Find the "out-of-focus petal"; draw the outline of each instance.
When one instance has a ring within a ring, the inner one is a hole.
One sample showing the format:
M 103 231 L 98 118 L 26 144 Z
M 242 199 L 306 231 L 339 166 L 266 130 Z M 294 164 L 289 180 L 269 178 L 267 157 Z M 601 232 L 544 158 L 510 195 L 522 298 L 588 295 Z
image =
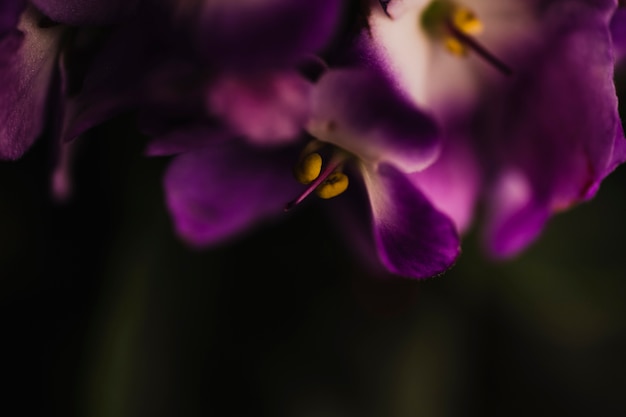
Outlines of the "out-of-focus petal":
M 342 9 L 342 2 L 338 0 L 295 1 L 291 0 L 245 0 L 235 1 L 210 0 L 204 1 L 199 28 L 198 44 L 219 65 L 247 70 L 251 64 L 254 70 L 261 68 L 275 68 L 294 63 L 307 54 L 317 52 L 324 48 L 335 32 Z
M 626 54 L 626 8 L 618 8 L 614 14 L 611 20 L 610 27 L 612 39 L 616 57 L 616 60 L 619 64 Z
M 186 128 L 175 130 L 166 134 L 158 136 L 150 140 L 146 150 L 147 156 L 163 156 L 198 151 L 223 142 L 227 140 L 232 140 L 232 133 L 226 131 L 212 126 L 191 126 Z
M 50 83 L 53 76 L 62 28 L 39 28 L 37 24 L 38 14 L 31 10 L 23 13 L 18 29 L 6 34 L 0 41 L 0 78 L 2 82 L 0 89 L 0 159 L 17 159 L 27 150 L 42 132 L 46 115 L 45 111 L 49 94 Z M 11 52 L 7 57 L 6 51 Z
M 26 5 L 25 0 L 3 0 L 0 4 L 0 37 L 9 31 L 15 29 L 19 21 L 19 17 L 23 10 Z
M 471 224 L 483 179 L 476 155 L 469 149 L 467 138 L 455 138 L 444 143 L 441 154 L 434 163 L 422 171 L 410 174 L 409 178 L 415 184 L 437 209 L 448 215 L 455 223 L 460 234 L 465 232 Z
M 141 0 L 30 0 L 33 4 L 47 16 L 55 22 L 71 25 L 83 26 L 90 25 L 99 25 L 115 23 L 125 18 L 134 11 Z
M 518 171 L 511 170 L 501 174 L 498 182 L 490 191 L 489 196 L 485 237 L 486 248 L 489 254 L 497 258 L 510 257 L 515 255 L 524 249 L 538 237 L 549 218 L 551 213 L 546 204 L 536 199 L 531 186 L 524 174 Z
M 359 70 L 331 70 L 321 77 L 313 93 L 312 119 L 308 128 L 309 132 L 320 140 L 334 144 L 351 152 L 370 163 L 389 162 L 407 172 L 413 172 L 424 168 L 434 161 L 440 149 L 440 139 L 438 127 L 432 118 L 422 112 L 395 88 L 388 79 L 373 71 Z
M 162 10 L 154 7 L 138 16 L 114 27 L 104 41 L 88 67 L 80 86 L 80 90 L 68 98 L 63 140 L 72 140 L 91 128 L 108 119 L 132 110 L 140 109 L 145 120 L 158 121 L 159 127 L 164 129 L 170 125 L 178 123 L 182 119 L 190 120 L 196 117 L 198 113 L 204 113 L 202 93 L 196 82 L 198 77 L 196 67 L 190 63 L 182 62 L 178 54 L 184 49 L 184 45 L 173 50 L 171 43 L 177 41 L 176 37 L 162 34 L 168 24 Z
M 491 157 L 500 167 L 501 173 L 516 172 L 517 183 L 525 183 L 528 203 L 517 205 L 519 213 L 511 209 L 505 197 L 495 199 L 494 213 L 507 212 L 508 216 L 496 214 L 492 218 L 524 219 L 535 227 L 546 214 L 562 210 L 593 196 L 603 178 L 624 160 L 624 142 L 613 78 L 613 54 L 608 26 L 609 9 L 572 2 L 556 2 L 544 11 L 546 24 L 543 34 L 547 41 L 529 61 L 526 67 L 516 69 L 516 77 L 510 89 L 503 89 L 486 110 L 484 124 L 490 131 L 491 141 L 482 145 L 483 149 L 492 151 Z M 530 243 L 529 233 L 522 239 L 509 232 L 499 231 L 491 224 L 492 236 L 499 236 L 500 243 L 491 243 L 492 247 L 506 248 L 497 252 L 510 255 L 524 247 L 520 244 L 501 242 L 507 236 L 516 241 Z M 522 229 L 520 220 L 499 223 Z
M 297 140 L 309 116 L 310 106 L 311 83 L 306 80 L 295 72 L 281 71 L 241 77 L 234 74 L 221 76 L 210 86 L 207 95 L 207 103 L 209 112 L 224 120 L 231 129 L 253 142 L 259 144 L 278 144 L 292 142 Z
M 232 238 L 256 226 L 260 223 L 282 214 L 285 204 L 301 191 L 301 185 L 293 179 L 290 167 L 298 154 L 289 151 L 269 152 L 263 150 L 251 148 L 236 141 L 229 141 L 204 150 L 182 154 L 174 159 L 165 175 L 164 182 L 167 205 L 173 218 L 175 227 L 180 236 L 193 246 L 200 247 L 209 245 Z
M 404 174 L 387 164 L 381 164 L 376 172 L 371 169 L 364 169 L 364 177 L 370 200 L 373 216 L 374 237 L 381 260 L 390 271 L 399 275 L 418 279 L 431 277 L 443 273 L 453 265 L 460 253 L 459 238 L 455 225 L 450 218 L 433 207 L 426 197 L 414 186 Z

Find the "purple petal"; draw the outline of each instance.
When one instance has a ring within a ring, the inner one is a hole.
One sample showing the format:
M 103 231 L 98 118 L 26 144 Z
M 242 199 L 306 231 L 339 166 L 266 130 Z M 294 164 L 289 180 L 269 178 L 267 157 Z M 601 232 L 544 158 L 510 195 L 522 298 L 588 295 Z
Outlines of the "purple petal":
M 455 225 L 449 217 L 434 208 L 428 200 L 409 180 L 406 176 L 390 165 L 383 164 L 378 167 L 378 172 L 368 171 L 364 172 L 365 183 L 367 187 L 373 214 L 375 240 L 381 260 L 390 271 L 399 275 L 418 279 L 431 277 L 443 273 L 453 265 L 460 253 L 459 238 Z
M 503 90 L 494 101 L 485 121 L 492 139 L 489 146 L 482 145 L 483 149 L 491 149 L 493 160 L 498 161 L 504 176 L 513 171 L 527 190 L 526 202 L 514 205 L 517 209 L 512 210 L 505 197 L 495 199 L 493 213 L 504 212 L 508 215 L 496 214 L 495 218 L 509 218 L 498 222 L 503 228 L 508 224 L 524 236 L 518 238 L 512 231 L 497 231 L 495 226 L 491 224 L 492 236 L 500 236 L 489 245 L 499 254 L 511 255 L 520 250 L 537 234 L 535 230 L 548 213 L 562 210 L 593 196 L 603 178 L 624 160 L 624 142 L 613 80 L 613 56 L 605 11 L 581 6 L 567 9 L 567 19 L 562 18 L 565 12 L 558 5 L 546 12 L 543 38 L 548 39 L 529 61 L 527 67 L 517 68 L 512 88 Z M 522 243 L 505 242 L 507 238 Z
M 230 239 L 259 224 L 284 214 L 283 209 L 286 203 L 294 198 L 301 190 L 301 185 L 292 177 L 291 164 L 297 159 L 297 152 L 269 152 L 245 146 L 233 140 L 204 150 L 179 155 L 174 159 L 166 173 L 164 180 L 167 205 L 171 213 L 178 234 L 192 246 L 202 247 Z
M 546 204 L 536 199 L 530 184 L 527 179 L 521 172 L 511 171 L 502 174 L 498 182 L 490 193 L 489 209 L 487 215 L 487 222 L 485 235 L 488 252 L 494 257 L 501 258 L 514 256 L 524 249 L 538 237 L 549 218 L 551 213 Z
M 0 41 L 0 78 L 2 82 L 0 89 L 0 159 L 17 159 L 30 147 L 42 131 L 46 116 L 46 108 L 53 71 L 55 67 L 58 47 L 62 32 L 60 28 L 38 28 L 35 13 L 28 11 L 23 14 L 19 27 L 20 31 L 15 30 L 4 36 Z
M 439 130 L 433 119 L 422 112 L 404 96 L 400 94 L 388 80 L 381 75 L 372 71 L 358 70 L 331 70 L 322 76 L 313 93 L 312 121 L 309 126 L 309 132 L 319 139 L 341 147 L 372 163 L 383 161 L 392 163 L 406 172 L 413 172 L 424 168 L 434 161 L 440 151 L 440 141 Z
M 306 54 L 318 52 L 325 47 L 336 29 L 342 5 L 340 0 L 295 1 L 291 0 L 265 0 L 261 1 L 210 1 L 204 3 L 198 39 L 200 47 L 216 60 L 216 64 L 232 68 L 248 69 L 251 64 L 255 70 L 261 68 L 277 68 L 287 64 L 292 64 Z
M 228 140 L 233 140 L 232 133 L 217 128 L 213 126 L 192 126 L 184 129 L 179 129 L 153 138 L 148 145 L 145 153 L 149 156 L 158 156 L 171 155 L 189 152 L 195 152 Z
M 618 8 L 615 12 L 611 20 L 610 26 L 611 34 L 617 61 L 621 61 L 624 57 L 626 53 L 626 8 Z
M 444 144 L 440 157 L 431 165 L 423 170 L 409 175 L 411 180 L 437 209 L 448 215 L 455 223 L 460 234 L 465 232 L 471 224 L 482 181 L 481 172 L 476 157 L 467 145 L 467 139 L 456 138 L 448 141 Z
M 115 23 L 126 17 L 133 12 L 141 0 L 30 0 L 34 5 L 52 20 L 59 23 L 82 26 L 89 25 L 99 25 Z
M 16 28 L 19 20 L 19 17 L 23 10 L 26 5 L 25 0 L 3 0 L 0 3 L 0 37 L 6 33 Z
M 216 116 L 222 118 L 233 130 L 255 143 L 262 144 L 275 144 L 288 143 L 297 140 L 309 116 L 311 84 L 297 73 L 283 71 L 279 72 L 263 73 L 249 76 L 225 75 L 218 78 L 209 89 L 207 96 L 209 111 Z

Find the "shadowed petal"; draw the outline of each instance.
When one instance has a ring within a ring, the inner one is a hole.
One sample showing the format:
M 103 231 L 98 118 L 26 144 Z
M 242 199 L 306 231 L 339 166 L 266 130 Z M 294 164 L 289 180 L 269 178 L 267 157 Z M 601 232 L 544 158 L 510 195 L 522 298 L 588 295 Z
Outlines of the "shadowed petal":
M 492 220 L 490 239 L 499 236 L 498 241 L 488 244 L 500 255 L 512 255 L 533 239 L 528 238 L 537 234 L 533 230 L 548 213 L 563 210 L 594 195 L 603 179 L 620 163 L 624 161 L 624 142 L 613 78 L 613 54 L 608 27 L 608 9 L 602 9 L 571 2 L 554 2 L 555 6 L 546 10 L 543 38 L 552 40 L 542 45 L 531 58 L 525 67 L 517 69 L 516 77 L 510 89 L 503 89 L 485 113 L 485 126 L 490 130 L 491 142 L 482 146 L 494 152 L 491 156 L 499 165 L 503 177 L 515 172 L 516 183 L 524 185 L 527 202 L 512 210 L 503 193 L 493 203 L 491 219 L 510 218 L 506 220 Z M 525 221 L 529 230 L 519 239 L 510 231 L 497 231 L 496 225 L 523 230 Z M 507 236 L 519 243 L 508 243 L 504 241 Z M 569 19 L 562 18 L 566 12 Z
M 452 266 L 460 253 L 459 238 L 454 223 L 446 215 L 435 209 L 422 193 L 401 173 L 390 165 L 381 164 L 377 172 L 364 169 L 364 177 L 373 213 L 374 236 L 380 258 L 383 263 L 390 271 L 399 275 L 414 278 L 427 278 L 443 273 Z
M 264 68 L 274 68 L 293 63 L 308 53 L 317 52 L 325 46 L 334 32 L 341 11 L 342 3 L 337 0 L 296 1 L 290 0 L 257 0 L 253 1 L 205 1 L 200 24 L 199 46 L 207 52 L 209 56 L 219 59 L 218 64 L 245 69 L 251 64 L 255 64 L 255 69 Z
M 158 113 L 152 118 L 167 127 L 180 119 L 192 119 L 199 113 L 204 113 L 202 106 L 202 92 L 195 82 L 195 67 L 181 63 L 176 54 L 182 47 L 172 51 L 170 43 L 165 42 L 164 33 L 167 21 L 162 15 L 162 10 L 153 8 L 150 13 L 144 13 L 115 27 L 105 39 L 86 72 L 79 91 L 68 99 L 63 139 L 67 141 L 72 140 L 86 131 L 108 119 L 141 107 L 142 113 Z M 179 39 L 172 36 L 172 42 Z
M 15 29 L 18 23 L 20 14 L 21 14 L 26 4 L 24 0 L 3 0 L 0 3 L 0 36 L 11 30 Z
M 117 22 L 126 17 L 133 11 L 141 0 L 32 0 L 30 1 L 52 20 L 59 23 L 82 26 L 108 24 Z
M 167 205 L 173 218 L 176 230 L 190 245 L 198 247 L 209 245 L 234 237 L 260 223 L 282 214 L 285 204 L 301 191 L 301 185 L 292 178 L 291 165 L 298 155 L 289 151 L 275 152 L 267 152 L 230 141 L 219 146 L 213 146 L 204 150 L 179 155 L 174 159 L 166 173 L 164 180 Z
M 171 155 L 188 152 L 198 151 L 211 146 L 218 144 L 227 140 L 232 140 L 232 133 L 217 128 L 212 126 L 192 126 L 187 128 L 175 130 L 166 134 L 156 137 L 150 141 L 146 150 L 147 156 L 158 156 Z
M 0 78 L 2 82 L 0 89 L 0 159 L 17 159 L 29 148 L 42 131 L 46 116 L 45 112 L 50 84 L 54 71 L 61 32 L 61 28 L 38 28 L 37 23 L 38 15 L 31 10 L 23 14 L 18 28 L 4 36 L 0 41 Z
M 322 76 L 313 93 L 312 120 L 308 129 L 311 134 L 321 140 L 334 144 L 347 150 L 372 163 L 383 161 L 391 162 L 406 172 L 410 172 L 422 169 L 434 161 L 440 149 L 439 130 L 433 119 L 423 113 L 393 87 L 386 78 L 372 71 L 348 70 L 331 70 Z
M 610 27 L 612 39 L 616 55 L 616 59 L 619 63 L 623 59 L 626 52 L 626 8 L 618 8 L 612 17 Z

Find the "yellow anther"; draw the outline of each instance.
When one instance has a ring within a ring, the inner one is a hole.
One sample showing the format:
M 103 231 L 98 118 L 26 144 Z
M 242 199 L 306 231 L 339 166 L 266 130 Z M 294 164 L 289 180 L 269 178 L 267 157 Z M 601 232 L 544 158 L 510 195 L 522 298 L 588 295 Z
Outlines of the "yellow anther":
M 456 56 L 466 56 L 468 53 L 468 48 L 460 41 L 456 38 L 452 36 L 447 36 L 444 40 L 445 47 L 450 53 Z
M 316 194 L 320 197 L 324 199 L 329 199 L 339 195 L 344 192 L 347 188 L 349 183 L 348 177 L 344 173 L 340 172 L 334 172 L 328 176 L 325 181 L 316 188 Z
M 475 35 L 481 33 L 483 30 L 483 25 L 481 20 L 477 17 L 475 13 L 468 9 L 463 7 L 455 7 L 452 17 L 452 23 L 457 29 L 466 34 L 471 35 Z
M 294 174 L 296 178 L 300 183 L 304 184 L 308 184 L 312 182 L 317 179 L 320 174 L 322 166 L 322 157 L 317 153 L 312 153 L 303 158 L 303 159 L 296 167 L 294 170 Z

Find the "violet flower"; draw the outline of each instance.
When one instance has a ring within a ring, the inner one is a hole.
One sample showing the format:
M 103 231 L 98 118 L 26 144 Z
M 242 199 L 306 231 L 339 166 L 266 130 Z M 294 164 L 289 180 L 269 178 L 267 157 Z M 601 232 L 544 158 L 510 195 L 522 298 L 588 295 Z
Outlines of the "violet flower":
M 375 72 L 356 69 L 328 69 L 318 82 L 308 81 L 297 70 L 302 62 L 316 56 L 322 41 L 311 42 L 308 36 L 301 39 L 298 46 L 278 47 L 270 63 L 264 59 L 257 65 L 241 65 L 241 61 L 257 59 L 226 51 L 218 55 L 215 69 L 208 78 L 199 77 L 197 86 L 203 91 L 207 114 L 196 114 L 195 121 L 154 127 L 148 151 L 150 155 L 176 154 L 164 178 L 167 204 L 179 235 L 192 246 L 202 248 L 230 240 L 267 221 L 277 220 L 314 193 L 325 200 L 344 193 L 350 181 L 354 183 L 345 199 L 352 201 L 363 182 L 370 202 L 353 209 L 352 217 L 370 216 L 371 225 L 355 232 L 355 240 L 366 235 L 385 269 L 393 274 L 422 279 L 442 273 L 452 265 L 459 253 L 458 234 L 451 220 L 432 206 L 410 182 L 407 173 L 422 169 L 437 158 L 439 147 L 438 129 L 431 119 L 406 100 L 386 79 Z M 306 16 L 322 25 L 321 34 L 332 32 L 318 15 L 334 14 L 336 4 L 317 2 L 315 7 L 326 10 L 315 13 L 286 4 L 267 16 L 282 16 L 291 20 L 293 11 L 307 11 Z M 276 39 L 291 39 L 291 34 L 299 34 L 288 21 L 276 26 Z M 232 45 L 245 44 L 236 35 Z M 210 31 L 220 25 L 202 25 Z
M 538 236 L 551 215 L 592 197 L 605 176 L 626 158 L 626 152 L 613 81 L 613 60 L 609 20 L 616 6 L 616 1 L 514 1 L 510 0 L 474 1 L 392 0 L 388 2 L 373 2 L 369 33 L 363 42 L 372 48 L 375 64 L 385 68 L 422 107 L 434 112 L 444 128 L 446 138 L 440 160 L 422 172 L 414 174 L 414 181 L 437 207 L 453 217 L 460 229 L 466 228 L 473 217 L 476 201 L 481 197 L 486 204 L 485 235 L 489 252 L 496 256 L 512 256 L 522 250 Z
M 273 147 L 254 145 L 241 138 L 205 128 L 197 127 L 157 141 L 152 153 L 162 153 L 163 149 L 176 150 L 163 144 L 182 143 L 197 149 L 176 155 L 164 179 L 167 202 L 178 233 L 193 246 L 204 247 L 230 239 L 259 224 L 285 215 L 283 211 L 292 209 L 313 193 L 324 199 L 336 197 L 348 189 L 348 182 L 363 179 L 369 198 L 369 207 L 360 207 L 355 216 L 369 212 L 371 217 L 371 235 L 381 262 L 391 273 L 412 278 L 425 278 L 442 273 L 454 263 L 459 252 L 458 234 L 452 221 L 444 214 L 435 209 L 418 189 L 412 186 L 407 173 L 424 168 L 436 158 L 439 146 L 438 129 L 431 119 L 416 109 L 383 78 L 365 70 L 343 69 L 330 69 L 315 85 L 312 97 L 311 114 L 307 125 L 308 135 L 298 135 L 298 143 Z M 291 169 L 295 166 L 296 177 L 304 186 L 297 183 Z M 356 173 L 349 181 L 346 171 Z M 211 143 L 198 138 L 212 137 Z

